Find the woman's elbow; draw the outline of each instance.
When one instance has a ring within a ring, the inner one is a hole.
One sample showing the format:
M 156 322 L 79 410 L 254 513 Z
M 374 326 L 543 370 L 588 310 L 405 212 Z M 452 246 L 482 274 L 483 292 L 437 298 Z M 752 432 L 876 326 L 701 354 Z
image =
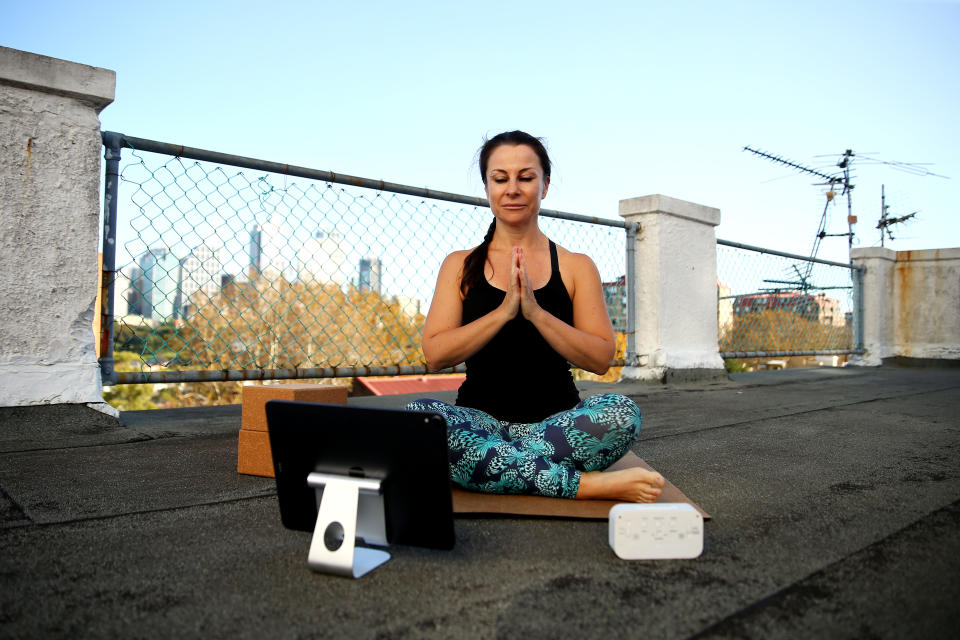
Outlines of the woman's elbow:
M 428 372 L 434 372 L 440 369 L 434 355 L 425 348 L 423 349 L 424 359 L 424 363 L 426 368 Z
M 595 366 L 588 368 L 588 371 L 597 375 L 604 375 L 609 369 L 611 365 L 610 361 L 603 363 L 597 363 Z
M 588 370 L 593 373 L 599 375 L 604 375 L 610 368 L 614 359 L 616 350 L 615 344 L 610 344 L 608 348 L 606 348 L 602 354 L 598 354 L 599 357 L 593 362 L 591 367 Z
M 601 357 L 582 360 L 578 362 L 572 362 L 576 367 L 585 371 L 598 375 L 604 375 L 609 369 L 613 360 L 612 354 L 609 358 L 605 358 Z
M 422 347 L 425 365 L 428 372 L 435 372 L 443 369 L 449 366 L 432 347 L 425 342 Z

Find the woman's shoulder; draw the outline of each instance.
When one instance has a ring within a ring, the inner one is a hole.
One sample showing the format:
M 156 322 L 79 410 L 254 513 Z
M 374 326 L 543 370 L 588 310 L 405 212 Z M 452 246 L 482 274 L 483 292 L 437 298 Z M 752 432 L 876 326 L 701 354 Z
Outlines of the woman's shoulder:
M 465 250 L 457 250 L 452 252 L 445 257 L 440 268 L 445 270 L 450 269 L 455 269 L 459 271 L 462 267 L 467 257 L 471 252 L 472 250 L 469 249 Z
M 576 276 L 598 274 L 597 269 L 593 260 L 587 254 L 572 252 L 556 243 L 559 266 L 562 272 L 565 271 L 569 272 Z
M 444 259 L 440 267 L 438 278 L 438 289 L 449 287 L 452 290 L 459 290 L 464 268 L 465 261 L 471 250 L 458 250 L 447 255 Z
M 586 254 L 569 251 L 557 244 L 558 262 L 561 278 L 567 289 L 568 294 L 572 300 L 576 298 L 578 291 L 588 291 L 600 286 L 599 273 L 592 259 Z

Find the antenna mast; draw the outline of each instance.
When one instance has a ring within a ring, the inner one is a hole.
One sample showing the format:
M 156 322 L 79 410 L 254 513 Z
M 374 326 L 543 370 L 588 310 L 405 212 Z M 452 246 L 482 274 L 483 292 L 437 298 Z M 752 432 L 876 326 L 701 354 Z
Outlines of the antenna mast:
M 885 185 L 881 185 L 881 216 L 876 228 L 880 230 L 881 240 L 881 246 L 884 246 L 885 234 L 892 240 L 894 239 L 890 227 L 895 224 L 903 222 L 915 216 L 919 212 L 915 212 L 899 217 L 888 217 L 887 212 L 889 208 L 885 201 Z
M 850 181 L 850 167 L 853 161 L 854 154 L 851 149 L 847 149 L 838 163 L 837 166 L 843 170 L 843 192 L 847 197 L 847 204 L 848 214 L 847 218 L 848 226 L 848 255 L 852 248 L 853 236 L 854 238 L 853 225 L 858 220 L 852 213 L 852 202 L 851 193 L 854 185 Z
M 852 202 L 851 193 L 854 186 L 850 180 L 850 168 L 855 154 L 848 148 L 837 165 L 843 172 L 842 177 L 835 175 L 830 175 L 770 153 L 744 146 L 745 150 L 775 162 L 822 179 L 830 187 L 813 248 L 811 252 L 811 257 L 816 257 L 820 242 L 824 237 L 839 236 L 848 236 L 848 253 L 851 248 L 854 235 L 853 226 L 856 222 L 856 217 L 852 215 Z M 848 233 L 830 234 L 825 232 L 827 210 L 834 197 L 833 188 L 837 185 L 843 185 L 841 195 L 847 195 L 848 223 Z

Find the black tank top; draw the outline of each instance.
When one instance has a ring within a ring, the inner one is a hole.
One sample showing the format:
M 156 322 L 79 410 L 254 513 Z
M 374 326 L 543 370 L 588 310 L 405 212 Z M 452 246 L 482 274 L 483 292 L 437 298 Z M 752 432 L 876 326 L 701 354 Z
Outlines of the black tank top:
M 466 361 L 466 378 L 458 392 L 457 405 L 480 409 L 503 421 L 519 423 L 538 422 L 555 413 L 572 408 L 580 401 L 567 361 L 553 349 L 530 322 L 519 314 L 505 324 L 492 340 Z M 542 308 L 568 324 L 573 325 L 573 306 L 560 274 L 556 245 L 550 240 L 551 276 L 546 286 L 534 291 L 535 298 Z M 462 323 L 467 324 L 495 310 L 502 302 L 507 293 L 493 286 L 484 277 L 479 284 L 470 288 L 463 302 Z

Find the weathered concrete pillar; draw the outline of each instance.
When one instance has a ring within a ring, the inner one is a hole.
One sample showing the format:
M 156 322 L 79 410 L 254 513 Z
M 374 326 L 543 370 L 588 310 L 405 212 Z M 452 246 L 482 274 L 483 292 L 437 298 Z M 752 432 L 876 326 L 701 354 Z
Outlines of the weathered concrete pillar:
M 896 257 L 896 250 L 879 247 L 851 249 L 851 258 L 854 265 L 865 267 L 861 292 L 863 341 L 865 353 L 853 356 L 850 360 L 850 365 L 861 366 L 879 366 L 884 358 L 893 357 L 894 353 L 893 336 L 894 332 L 892 295 L 893 291 L 892 275 Z
M 960 247 L 908 251 L 898 251 L 893 275 L 897 301 L 894 319 L 895 323 L 894 344 L 898 356 L 914 359 L 948 361 L 960 361 Z
M 60 404 L 94 404 L 104 410 L 92 327 L 98 283 L 98 257 L 101 141 L 98 113 L 114 100 L 115 72 L 8 48 L 0 47 L 0 276 L 0 407 Z
M 640 366 L 623 368 L 623 379 L 666 381 L 727 377 L 718 348 L 716 244 L 715 227 L 721 222 L 718 209 L 658 195 L 620 200 L 620 216 L 640 225 L 636 243 L 635 295 L 636 345 Z
M 851 364 L 874 366 L 881 364 L 884 359 L 896 357 L 918 360 L 960 361 L 960 248 L 920 250 L 896 252 L 885 248 L 862 248 L 851 251 L 854 264 L 866 267 L 863 290 L 863 330 L 865 354 L 851 360 Z

